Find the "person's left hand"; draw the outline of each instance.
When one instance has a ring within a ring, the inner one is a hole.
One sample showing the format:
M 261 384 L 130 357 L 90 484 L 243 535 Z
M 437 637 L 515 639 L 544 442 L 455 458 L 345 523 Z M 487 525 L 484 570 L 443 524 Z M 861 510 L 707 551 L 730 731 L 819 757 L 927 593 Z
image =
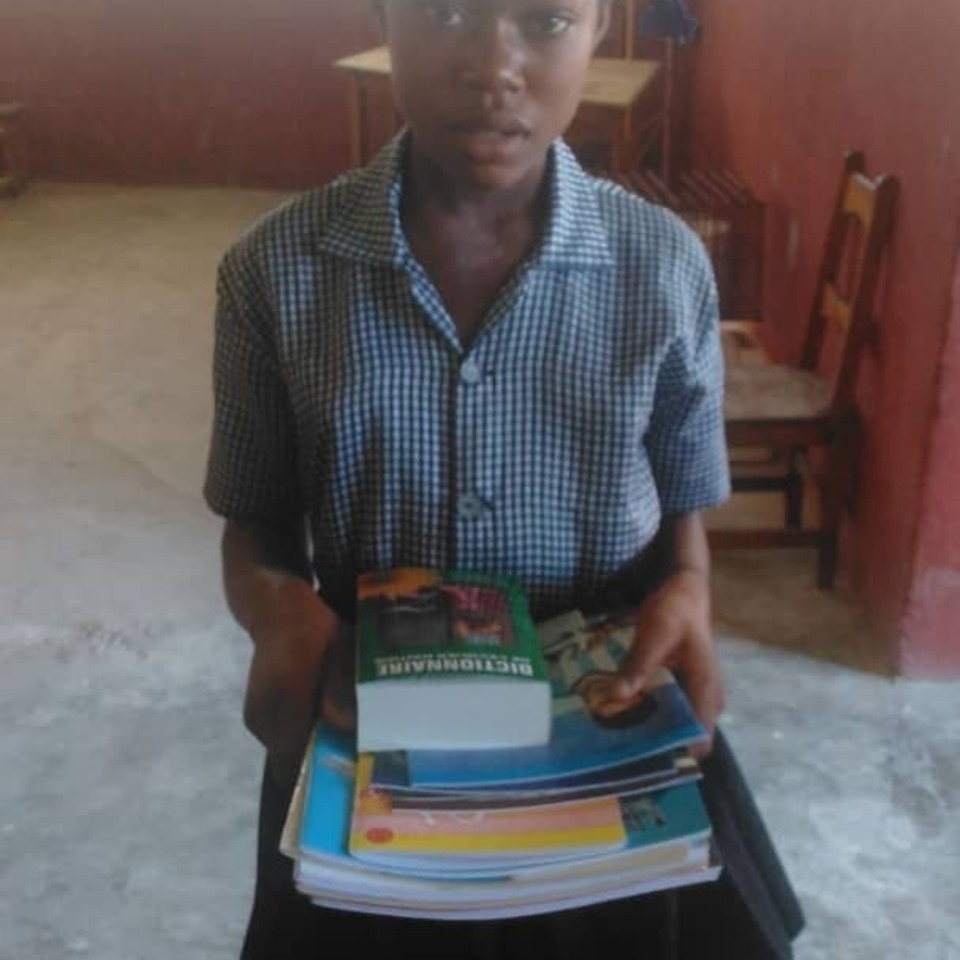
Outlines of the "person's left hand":
M 626 700 L 646 687 L 661 667 L 674 671 L 683 685 L 695 713 L 712 740 L 716 719 L 724 708 L 724 691 L 712 639 L 709 578 L 707 574 L 698 570 L 683 568 L 673 573 L 639 608 L 634 643 L 619 669 L 619 677 L 614 692 L 617 697 Z M 709 752 L 709 742 L 695 752 L 702 756 Z

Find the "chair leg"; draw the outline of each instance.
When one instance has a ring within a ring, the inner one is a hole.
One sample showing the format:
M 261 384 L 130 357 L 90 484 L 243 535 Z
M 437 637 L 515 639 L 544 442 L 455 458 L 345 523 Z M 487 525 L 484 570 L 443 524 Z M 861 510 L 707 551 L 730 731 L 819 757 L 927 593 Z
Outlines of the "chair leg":
M 818 542 L 818 571 L 817 576 L 818 586 L 822 589 L 831 589 L 834 585 L 837 570 L 839 530 L 847 486 L 845 482 L 849 465 L 843 443 L 834 443 L 827 456 L 827 469 L 820 482 L 820 505 L 821 511 Z
M 18 130 L 11 125 L 3 123 L 0 118 L 0 197 L 15 197 L 26 187 L 26 175 L 18 138 Z
M 804 485 L 803 477 L 798 468 L 797 460 L 798 456 L 797 452 L 793 451 L 789 454 L 788 471 L 785 489 L 785 525 L 787 529 L 800 529 L 802 524 L 802 516 Z
M 835 583 L 838 555 L 838 539 L 841 503 L 835 483 L 835 477 L 827 476 L 820 491 L 821 514 L 818 541 L 817 580 L 819 589 L 831 589 Z
M 860 431 L 860 421 L 855 411 L 850 410 L 837 421 L 833 441 L 827 453 L 827 471 L 824 477 L 821 496 L 822 511 L 818 565 L 818 584 L 823 590 L 833 587 L 837 573 L 839 531 L 844 511 L 851 508 L 855 493 Z
M 817 582 L 819 588 L 825 590 L 832 589 L 835 583 L 838 555 L 838 538 L 837 531 L 830 532 L 824 531 L 821 536 L 818 551 Z

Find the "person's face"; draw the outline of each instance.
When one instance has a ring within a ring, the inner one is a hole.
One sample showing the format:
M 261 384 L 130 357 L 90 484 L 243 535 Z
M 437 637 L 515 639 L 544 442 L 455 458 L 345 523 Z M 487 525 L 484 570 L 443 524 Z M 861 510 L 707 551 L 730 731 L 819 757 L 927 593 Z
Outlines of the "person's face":
M 578 106 L 590 58 L 608 23 L 608 0 L 382 0 L 383 20 L 391 56 L 395 99 L 412 132 L 414 149 L 454 182 L 475 187 L 508 188 L 541 171 L 549 144 L 569 126 Z

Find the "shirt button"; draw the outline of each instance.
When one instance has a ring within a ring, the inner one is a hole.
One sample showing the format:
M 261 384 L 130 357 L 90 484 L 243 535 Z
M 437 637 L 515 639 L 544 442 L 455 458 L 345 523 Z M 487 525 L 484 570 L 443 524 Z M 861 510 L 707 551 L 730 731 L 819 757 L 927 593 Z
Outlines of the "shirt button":
M 460 375 L 461 379 L 465 384 L 472 385 L 478 384 L 481 380 L 483 375 L 480 367 L 473 358 L 465 360 L 460 369 Z
M 467 520 L 474 520 L 480 518 L 486 511 L 486 506 L 483 500 L 479 496 L 472 494 L 465 494 L 459 497 L 457 506 L 458 512 L 461 518 Z

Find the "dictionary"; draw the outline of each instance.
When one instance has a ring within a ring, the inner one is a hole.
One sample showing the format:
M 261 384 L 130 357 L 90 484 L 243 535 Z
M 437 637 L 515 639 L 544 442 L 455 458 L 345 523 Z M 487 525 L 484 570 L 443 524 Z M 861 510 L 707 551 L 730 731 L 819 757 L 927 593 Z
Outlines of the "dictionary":
M 549 741 L 551 728 L 551 687 L 540 639 L 521 586 L 510 577 L 443 569 L 401 567 L 364 573 L 358 580 L 356 638 L 357 749 L 361 751 L 409 750 L 483 750 L 543 745 Z

